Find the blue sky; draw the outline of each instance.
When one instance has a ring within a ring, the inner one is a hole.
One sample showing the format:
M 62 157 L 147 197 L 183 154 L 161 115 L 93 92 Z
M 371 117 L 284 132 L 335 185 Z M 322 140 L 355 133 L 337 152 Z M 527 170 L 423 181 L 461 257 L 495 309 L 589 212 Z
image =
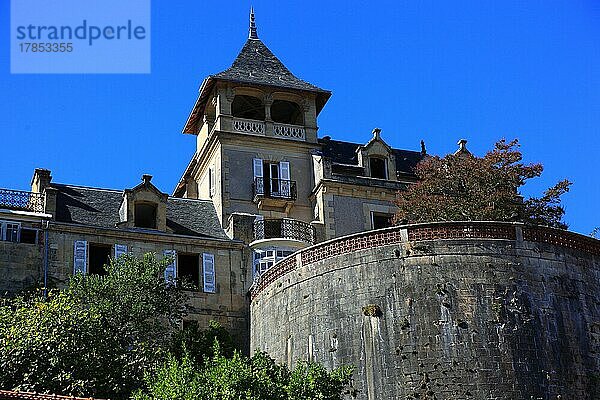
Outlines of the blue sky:
M 425 139 L 429 153 L 444 154 L 455 150 L 459 138 L 466 138 L 471 151 L 482 155 L 498 138 L 519 138 L 527 161 L 540 161 L 546 166 L 543 176 L 527 184 L 524 194 L 535 194 L 565 177 L 575 182 L 564 200 L 571 229 L 586 234 L 600 224 L 600 211 L 596 203 L 600 196 L 597 160 L 600 148 L 600 2 L 596 0 L 544 1 L 457 1 L 452 2 L 432 1 L 399 1 L 378 3 L 305 1 L 297 3 L 254 1 L 259 36 L 296 76 L 334 92 L 319 119 L 319 134 L 342 140 L 367 142 L 374 127 L 381 127 L 383 138 L 394 147 L 419 150 L 419 140 Z M 151 173 L 157 186 L 170 194 L 194 151 L 195 137 L 180 133 L 204 76 L 228 68 L 247 38 L 249 2 L 169 1 L 152 1 L 152 73 L 144 75 L 11 75 L 9 60 L 9 1 L 0 2 L 0 20 L 4 34 L 0 36 L 0 140 L 3 156 L 0 171 L 0 187 L 28 189 L 34 167 L 50 168 L 57 182 L 122 189 L 137 184 L 142 173 Z

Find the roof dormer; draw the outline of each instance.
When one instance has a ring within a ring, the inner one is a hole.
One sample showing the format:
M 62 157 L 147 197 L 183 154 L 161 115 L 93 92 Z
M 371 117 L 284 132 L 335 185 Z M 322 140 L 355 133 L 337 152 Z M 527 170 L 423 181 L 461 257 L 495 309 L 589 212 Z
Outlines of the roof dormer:
M 392 149 L 381 137 L 381 129 L 375 128 L 373 131 L 373 137 L 363 146 L 359 146 L 356 151 L 359 165 L 363 167 L 366 176 L 378 179 L 397 180 L 396 171 L 396 163 L 394 153 Z
M 152 176 L 145 174 L 142 177 L 142 182 L 133 188 L 124 190 L 123 195 L 123 199 L 119 211 L 120 221 L 118 227 L 148 229 L 166 231 L 166 212 L 168 195 L 162 192 L 151 183 Z

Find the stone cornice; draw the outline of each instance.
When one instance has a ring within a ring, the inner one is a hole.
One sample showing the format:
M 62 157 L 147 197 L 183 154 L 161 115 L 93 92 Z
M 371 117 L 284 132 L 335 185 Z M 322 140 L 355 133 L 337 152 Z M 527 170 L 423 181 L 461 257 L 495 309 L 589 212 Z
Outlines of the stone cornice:
M 362 183 L 345 182 L 333 179 L 326 179 L 328 178 L 320 180 L 312 191 L 309 197 L 315 197 L 321 190 L 325 193 L 335 194 L 345 196 L 369 199 L 374 200 L 381 200 L 394 201 L 396 197 L 397 192 L 407 185 L 407 183 L 401 182 L 388 182 L 392 185 L 380 186 L 371 185 L 369 180 Z

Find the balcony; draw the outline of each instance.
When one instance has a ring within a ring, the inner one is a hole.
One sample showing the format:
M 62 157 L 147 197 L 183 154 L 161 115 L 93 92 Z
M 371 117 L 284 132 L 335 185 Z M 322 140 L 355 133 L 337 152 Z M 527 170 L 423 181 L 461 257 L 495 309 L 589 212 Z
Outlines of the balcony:
M 4 189 L 0 189 L 0 208 L 7 209 L 25 211 L 40 213 L 44 213 L 44 195 L 40 193 L 36 193 L 23 191 Z
M 232 121 L 233 132 L 241 133 L 265 136 L 276 136 L 284 139 L 304 141 L 306 136 L 305 129 L 303 126 L 271 122 L 267 123 L 263 121 L 234 117 Z
M 273 179 L 275 178 L 267 179 L 262 177 L 258 177 L 254 179 L 253 188 L 253 193 L 255 200 L 259 198 L 280 199 L 290 201 L 295 201 L 297 197 L 296 181 L 280 179 Z
M 311 245 L 315 243 L 315 228 L 309 224 L 302 221 L 285 218 L 283 219 L 262 219 L 254 222 L 254 240 L 256 241 L 268 239 L 289 239 L 302 242 Z
M 233 128 L 235 132 L 243 133 L 247 133 L 259 135 L 265 135 L 265 123 L 262 121 L 248 119 L 238 118 L 233 118 Z
M 304 127 L 295 125 L 286 124 L 278 123 L 273 123 L 273 129 L 274 135 L 280 137 L 288 139 L 297 140 L 305 140 L 305 131 Z

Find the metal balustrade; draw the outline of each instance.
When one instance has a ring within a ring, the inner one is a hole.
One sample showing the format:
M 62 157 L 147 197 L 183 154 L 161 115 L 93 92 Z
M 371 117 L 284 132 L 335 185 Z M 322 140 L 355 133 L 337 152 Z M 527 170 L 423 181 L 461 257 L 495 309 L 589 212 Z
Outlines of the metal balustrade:
M 253 189 L 254 197 L 263 197 L 279 199 L 294 200 L 297 198 L 296 181 L 280 179 L 267 179 L 260 177 L 254 178 Z
M 0 208 L 35 212 L 44 213 L 44 194 L 23 191 L 4 189 L 0 189 Z
M 315 238 L 315 228 L 309 224 L 302 221 L 285 218 L 283 219 L 262 219 L 254 222 L 254 239 L 257 240 L 282 238 L 298 240 L 310 244 L 314 244 Z

